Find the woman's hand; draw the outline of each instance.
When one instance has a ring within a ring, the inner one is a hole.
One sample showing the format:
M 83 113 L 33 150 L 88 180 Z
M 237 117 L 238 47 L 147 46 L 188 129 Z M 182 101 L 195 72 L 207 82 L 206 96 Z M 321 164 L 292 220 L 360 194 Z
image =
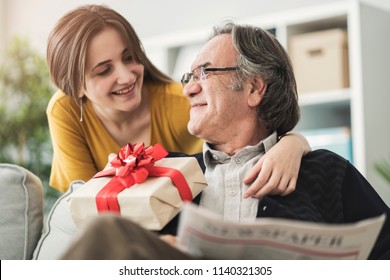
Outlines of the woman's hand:
M 264 155 L 260 159 L 251 170 L 243 182 L 251 185 L 244 194 L 244 198 L 252 197 L 259 198 L 268 194 L 273 195 L 280 195 L 285 196 L 295 191 L 296 184 L 302 156 L 308 153 L 311 149 L 307 141 L 301 134 L 290 132 L 282 137 L 274 147 L 273 147 Z
M 173 247 L 176 247 L 177 249 L 176 242 L 176 236 L 168 234 L 164 234 L 166 235 L 160 235 L 160 239 L 164 241 Z

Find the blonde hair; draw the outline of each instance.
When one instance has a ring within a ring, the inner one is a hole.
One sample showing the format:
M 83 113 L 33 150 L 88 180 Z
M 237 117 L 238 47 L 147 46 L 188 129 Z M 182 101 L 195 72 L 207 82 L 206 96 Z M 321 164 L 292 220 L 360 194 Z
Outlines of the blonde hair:
M 131 24 L 122 16 L 117 12 L 104 5 L 84 5 L 68 12 L 59 20 L 49 35 L 47 47 L 47 61 L 52 82 L 65 93 L 73 97 L 76 101 L 79 100 L 79 91 L 85 87 L 85 72 L 87 52 L 88 45 L 91 39 L 106 28 L 111 27 L 118 31 L 129 47 L 130 52 L 136 61 L 144 66 L 144 82 L 167 83 L 172 82 L 172 79 L 155 67 L 147 57 L 145 53 L 141 42 Z

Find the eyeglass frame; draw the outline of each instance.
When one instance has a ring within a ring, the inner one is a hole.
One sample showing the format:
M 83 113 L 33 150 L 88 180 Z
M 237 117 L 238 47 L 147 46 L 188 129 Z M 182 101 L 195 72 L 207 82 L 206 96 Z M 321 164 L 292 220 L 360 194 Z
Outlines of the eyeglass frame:
M 210 67 L 201 66 L 197 67 L 191 72 L 184 73 L 181 79 L 181 84 L 182 82 L 183 87 L 187 85 L 190 81 L 192 77 L 196 83 L 198 80 L 199 82 L 199 78 L 195 73 L 199 68 L 201 72 L 200 71 L 201 80 L 205 80 L 208 73 L 206 72 L 226 71 L 234 71 L 239 70 L 241 69 L 237 66 L 227 67 L 220 67 L 222 68 L 214 67 Z

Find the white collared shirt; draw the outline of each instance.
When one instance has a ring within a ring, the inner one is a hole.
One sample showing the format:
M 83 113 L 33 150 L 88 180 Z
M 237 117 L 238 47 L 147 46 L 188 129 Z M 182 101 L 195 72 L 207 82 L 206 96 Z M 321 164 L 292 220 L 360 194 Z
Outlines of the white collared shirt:
M 214 150 L 206 143 L 203 145 L 203 153 L 206 170 L 205 175 L 208 185 L 202 193 L 200 205 L 222 216 L 225 221 L 246 222 L 252 222 L 256 219 L 259 199 L 253 198 L 244 199 L 243 195 L 250 185 L 243 184 L 243 180 L 251 169 L 258 161 L 262 155 L 277 143 L 277 135 L 274 133 L 268 137 L 261 141 L 256 146 L 247 146 L 231 157 L 226 153 Z

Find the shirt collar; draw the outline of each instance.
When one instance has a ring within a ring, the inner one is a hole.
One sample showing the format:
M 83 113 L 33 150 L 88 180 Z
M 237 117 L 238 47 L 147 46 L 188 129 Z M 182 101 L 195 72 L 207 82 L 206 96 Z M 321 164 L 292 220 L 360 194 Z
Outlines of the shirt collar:
M 274 132 L 266 138 L 262 140 L 254 146 L 246 146 L 235 155 L 231 156 L 223 152 L 215 150 L 211 147 L 208 143 L 204 142 L 203 147 L 203 152 L 204 160 L 206 168 L 210 168 L 213 165 L 220 163 L 225 163 L 229 161 L 233 157 L 237 155 L 242 155 L 255 153 L 256 154 L 265 153 L 269 151 L 277 142 L 277 134 L 278 133 Z

